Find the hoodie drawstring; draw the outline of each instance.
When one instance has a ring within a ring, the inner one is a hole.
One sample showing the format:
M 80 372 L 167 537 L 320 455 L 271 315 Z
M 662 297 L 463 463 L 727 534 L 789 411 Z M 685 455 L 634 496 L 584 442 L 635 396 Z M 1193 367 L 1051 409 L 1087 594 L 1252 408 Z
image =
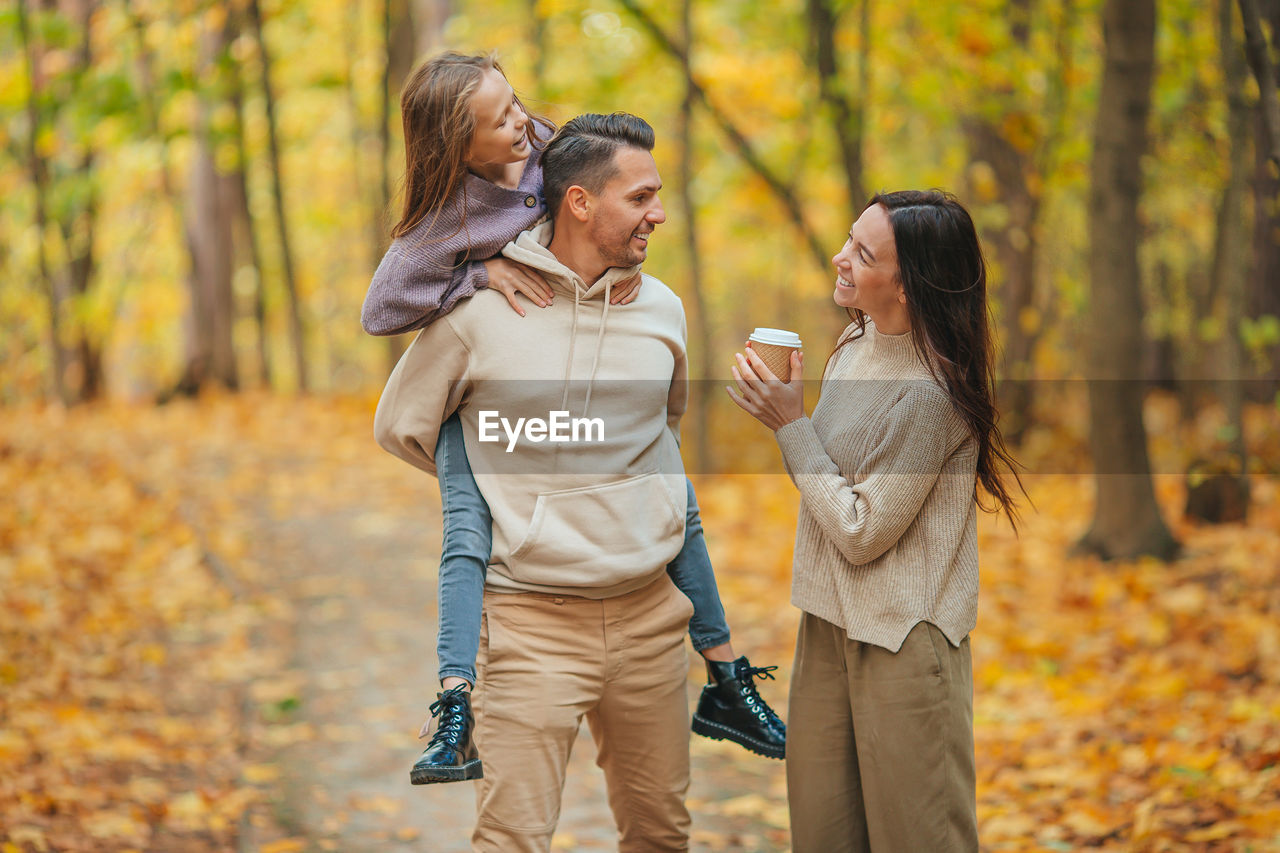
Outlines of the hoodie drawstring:
M 587 418 L 592 390 L 601 354 L 604 334 L 611 301 L 611 281 L 606 280 L 604 302 L 592 367 L 589 376 L 586 397 L 582 417 Z
M 568 411 L 568 406 L 579 322 L 578 314 L 585 291 L 590 290 L 580 278 L 557 260 L 547 247 L 552 235 L 552 222 L 545 220 L 532 229 L 519 235 L 512 245 L 504 249 L 504 256 L 528 265 L 541 272 L 565 283 L 574 290 L 573 318 L 571 324 L 568 356 L 566 360 L 561 410 Z M 604 286 L 604 300 L 594 356 L 584 404 L 583 417 L 588 414 L 594 382 L 602 355 L 603 339 L 611 304 L 611 280 L 606 279 Z M 606 271 L 605 276 L 618 276 L 618 271 Z
M 578 312 L 580 303 L 581 291 L 576 282 L 570 281 L 573 285 L 575 300 L 570 335 L 570 339 L 568 355 L 566 362 L 564 381 L 564 388 L 560 410 L 566 411 L 570 387 L 570 382 L 575 351 L 576 335 L 578 323 Z
M 593 385 L 602 353 L 603 341 L 611 300 L 611 281 L 606 280 L 605 285 L 604 301 L 592 366 L 589 376 L 582 417 L 588 416 Z M 565 369 L 564 390 L 562 397 L 561 410 L 567 410 L 578 323 L 578 312 L 581 300 L 581 290 L 574 284 L 575 302 L 571 327 L 569 351 Z

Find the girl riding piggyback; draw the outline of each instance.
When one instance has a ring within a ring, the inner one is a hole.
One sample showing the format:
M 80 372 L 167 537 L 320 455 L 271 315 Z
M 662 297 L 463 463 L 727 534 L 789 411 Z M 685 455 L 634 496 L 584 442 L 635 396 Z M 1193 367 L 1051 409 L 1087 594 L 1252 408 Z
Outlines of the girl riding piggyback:
M 485 286 L 502 291 L 513 311 L 525 316 L 524 301 L 543 308 L 552 301 L 552 289 L 535 270 L 500 255 L 502 247 L 546 216 L 540 155 L 554 128 L 548 120 L 528 114 L 492 55 L 465 55 L 449 52 L 426 61 L 408 79 L 401 98 L 406 154 L 405 201 L 401 218 L 391 231 L 394 239 L 375 274 L 363 307 L 362 324 L 371 335 L 392 335 L 424 328 Z M 430 710 L 440 720 L 427 747 L 410 772 L 414 784 L 480 779 L 483 766 L 473 741 L 470 691 L 475 683 L 485 576 L 492 545 L 492 521 L 467 459 L 461 422 L 456 414 L 443 423 L 435 453 L 444 527 L 439 579 L 437 656 L 442 689 Z M 693 486 L 689 482 L 684 546 L 666 570 L 695 608 L 689 630 L 694 647 L 706 660 L 708 680 L 693 718 L 693 731 L 715 739 L 728 739 L 767 757 L 784 758 L 785 725 L 757 693 L 755 678 L 772 678 L 773 667 L 755 667 L 734 652 L 708 554 Z M 641 277 L 638 273 L 612 292 L 611 301 L 622 309 L 635 298 Z

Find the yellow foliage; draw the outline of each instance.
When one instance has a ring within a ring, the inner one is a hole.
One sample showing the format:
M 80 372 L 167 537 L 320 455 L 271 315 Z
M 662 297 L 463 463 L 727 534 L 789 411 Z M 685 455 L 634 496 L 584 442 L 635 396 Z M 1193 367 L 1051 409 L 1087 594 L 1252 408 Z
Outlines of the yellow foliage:
M 383 707 L 344 721 L 301 722 L 286 715 L 309 684 L 331 694 L 353 688 L 345 670 L 312 675 L 291 669 L 289 656 L 253 637 L 292 623 L 299 607 L 278 586 L 276 552 L 252 533 L 263 518 L 282 523 L 298 515 L 348 512 L 350 534 L 362 540 L 388 536 L 406 506 L 433 531 L 434 483 L 378 451 L 369 434 L 370 402 L 250 396 L 208 398 L 156 408 L 5 409 L 0 424 L 0 628 L 0 779 L 0 851 L 78 849 L 92 839 L 104 849 L 229 849 L 245 814 L 261 822 L 289 779 L 276 756 L 293 747 L 314 751 L 361 741 L 373 721 L 395 716 Z M 1280 483 L 1256 476 L 1249 524 L 1206 529 L 1173 522 L 1188 554 L 1177 563 L 1111 563 L 1066 556 L 1089 520 L 1093 483 L 1086 475 L 1037 475 L 1027 481 L 1038 512 L 1027 512 L 1020 537 L 989 516 L 980 520 L 981 595 L 978 626 L 972 637 L 980 830 L 990 849 L 1264 849 L 1280 834 L 1280 634 L 1273 594 L 1280 581 Z M 770 699 L 784 696 L 798 615 L 788 602 L 798 494 L 782 475 L 701 475 L 693 478 L 735 645 L 759 662 L 782 662 Z M 760 779 L 759 787 L 690 803 L 696 820 L 730 820 L 786 847 L 785 790 Z M 307 611 L 324 625 L 354 618 L 369 583 L 355 574 L 308 578 L 294 591 L 328 601 Z M 421 844 L 400 798 L 353 796 L 331 815 L 335 839 L 351 814 L 384 825 L 387 839 Z M 1180 478 L 1160 478 L 1157 492 L 1167 518 L 1176 518 L 1184 496 Z M 1073 428 L 1061 427 L 1044 439 L 1044 453 L 1066 453 Z M 308 842 L 293 836 L 262 842 L 259 850 L 300 851 Z M 734 849 L 729 834 L 698 828 L 707 848 Z M 260 754 L 241 755 L 235 744 L 251 729 Z M 695 756 L 721 755 L 731 747 L 696 741 Z M 578 839 L 562 833 L 557 844 L 571 850 Z M 334 838 L 324 838 L 323 849 L 344 849 Z

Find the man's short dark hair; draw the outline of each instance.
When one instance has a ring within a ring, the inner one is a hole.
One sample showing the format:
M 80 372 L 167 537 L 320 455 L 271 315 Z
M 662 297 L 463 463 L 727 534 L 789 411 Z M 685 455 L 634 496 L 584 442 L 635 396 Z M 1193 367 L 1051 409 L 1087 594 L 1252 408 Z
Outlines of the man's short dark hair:
M 578 185 L 593 193 L 599 193 L 617 172 L 615 152 L 625 146 L 652 152 L 655 141 L 654 129 L 643 119 L 624 111 L 610 114 L 584 114 L 574 118 L 559 128 L 549 142 L 542 156 L 545 198 L 550 215 L 555 218 L 569 186 Z

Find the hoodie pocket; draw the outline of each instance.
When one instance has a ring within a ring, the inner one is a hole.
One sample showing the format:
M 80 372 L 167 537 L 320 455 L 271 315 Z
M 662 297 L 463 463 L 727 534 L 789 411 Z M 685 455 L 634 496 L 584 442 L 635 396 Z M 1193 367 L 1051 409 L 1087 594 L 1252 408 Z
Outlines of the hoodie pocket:
M 676 478 L 654 472 L 607 484 L 547 492 L 538 496 L 527 534 L 510 556 L 508 568 L 514 580 L 555 587 L 607 588 L 655 572 L 679 552 L 683 542 L 684 509 L 678 506 L 672 483 Z M 684 482 L 679 482 L 679 498 L 685 495 Z

